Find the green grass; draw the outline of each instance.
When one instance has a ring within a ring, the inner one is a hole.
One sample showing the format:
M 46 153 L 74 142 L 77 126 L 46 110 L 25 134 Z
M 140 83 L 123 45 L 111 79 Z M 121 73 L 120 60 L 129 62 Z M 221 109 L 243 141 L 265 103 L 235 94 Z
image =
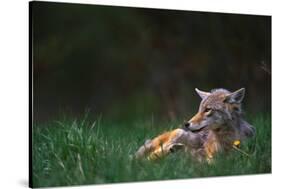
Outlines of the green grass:
M 257 133 L 256 137 L 242 143 L 241 148 L 250 154 L 250 158 L 234 150 L 227 155 L 218 155 L 214 164 L 210 165 L 206 163 L 199 163 L 195 161 L 182 152 L 178 152 L 154 162 L 132 160 L 130 157 L 147 138 L 151 138 L 166 130 L 176 128 L 177 123 L 154 123 L 151 121 L 137 121 L 134 123 L 107 123 L 100 119 L 93 121 L 89 119 L 55 121 L 45 125 L 35 125 L 33 128 L 33 151 L 32 155 L 33 161 L 32 173 L 33 177 L 33 186 L 36 187 L 108 183 L 160 180 L 169 179 L 177 179 L 201 177 L 234 175 L 266 173 L 271 173 L 271 119 L 270 115 L 261 115 L 246 119 L 256 127 Z

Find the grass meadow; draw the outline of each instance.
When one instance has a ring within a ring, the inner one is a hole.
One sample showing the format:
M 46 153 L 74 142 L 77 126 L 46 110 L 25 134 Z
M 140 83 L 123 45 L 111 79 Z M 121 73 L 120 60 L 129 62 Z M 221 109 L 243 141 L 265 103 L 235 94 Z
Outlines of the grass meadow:
M 245 118 L 256 127 L 257 132 L 255 137 L 242 143 L 240 149 L 251 155 L 249 157 L 235 150 L 231 151 L 227 156 L 220 154 L 216 156 L 215 163 L 210 165 L 206 163 L 198 163 L 182 152 L 177 152 L 166 157 L 152 162 L 145 160 L 135 160 L 130 157 L 146 139 L 151 138 L 163 132 L 177 127 L 180 122 L 178 121 L 163 123 L 157 123 L 151 120 L 143 120 L 131 122 L 120 122 L 116 123 L 107 121 L 101 117 L 97 119 L 92 119 L 87 116 L 81 119 L 71 119 L 63 118 L 59 120 L 40 125 L 33 125 L 32 164 L 33 187 L 40 187 L 70 185 L 97 184 L 108 183 L 127 182 L 161 180 L 172 179 L 183 179 L 200 177 L 223 176 L 247 174 L 271 173 L 271 115 L 266 115 L 248 116 Z

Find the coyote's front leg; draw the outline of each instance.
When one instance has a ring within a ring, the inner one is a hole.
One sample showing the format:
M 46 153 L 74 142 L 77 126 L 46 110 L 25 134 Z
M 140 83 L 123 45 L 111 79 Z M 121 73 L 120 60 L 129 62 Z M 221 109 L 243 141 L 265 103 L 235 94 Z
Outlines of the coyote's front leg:
M 183 129 L 177 129 L 170 131 L 162 134 L 152 140 L 147 140 L 144 145 L 140 147 L 136 154 L 135 153 L 136 158 L 141 158 L 146 157 L 150 160 L 152 160 L 160 158 L 169 154 L 170 153 L 182 148 L 196 147 L 201 145 L 202 143 L 200 135 L 192 133 L 193 132 L 186 131 Z

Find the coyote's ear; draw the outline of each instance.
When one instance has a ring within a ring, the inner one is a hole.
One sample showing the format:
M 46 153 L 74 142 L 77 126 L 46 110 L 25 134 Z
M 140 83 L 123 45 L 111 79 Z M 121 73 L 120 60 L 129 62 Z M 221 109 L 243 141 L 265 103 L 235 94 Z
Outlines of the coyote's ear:
M 196 88 L 195 89 L 195 90 L 199 96 L 203 99 L 207 98 L 210 94 L 209 92 L 205 92 L 200 90 Z
M 241 103 L 244 97 L 245 93 L 245 88 L 242 88 L 228 95 L 227 96 L 225 100 L 226 101 L 230 103 Z

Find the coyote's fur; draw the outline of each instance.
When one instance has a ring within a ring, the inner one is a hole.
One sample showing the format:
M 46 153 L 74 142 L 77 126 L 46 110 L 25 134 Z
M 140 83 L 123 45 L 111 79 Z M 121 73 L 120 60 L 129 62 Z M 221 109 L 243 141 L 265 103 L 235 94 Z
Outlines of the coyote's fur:
M 200 104 L 198 113 L 189 120 L 184 122 L 184 127 L 173 130 L 162 134 L 151 140 L 147 140 L 144 145 L 139 148 L 135 155 L 138 158 L 146 157 L 149 159 L 156 159 L 166 155 L 178 149 L 182 149 L 188 152 L 200 161 L 204 159 L 210 162 L 216 152 L 223 151 L 227 151 L 231 149 L 234 141 L 238 141 L 243 140 L 255 134 L 255 128 L 243 119 L 241 108 L 241 103 L 244 97 L 245 89 L 243 88 L 231 93 L 225 89 L 215 89 L 210 92 L 205 92 L 195 89 L 196 91 L 202 99 Z

